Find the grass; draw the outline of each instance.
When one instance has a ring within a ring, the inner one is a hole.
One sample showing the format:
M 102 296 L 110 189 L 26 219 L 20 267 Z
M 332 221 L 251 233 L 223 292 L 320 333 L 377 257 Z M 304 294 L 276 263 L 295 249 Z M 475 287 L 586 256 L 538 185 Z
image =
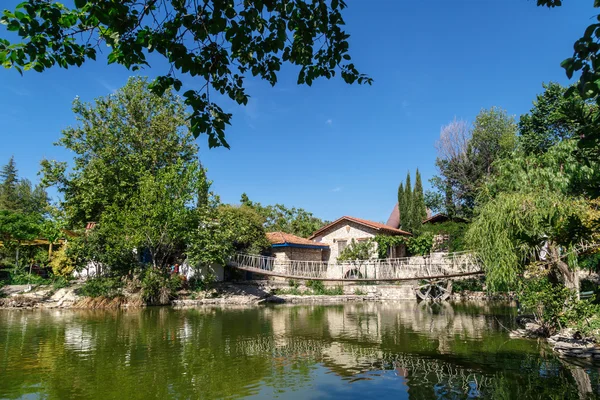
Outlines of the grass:
M 327 296 L 344 295 L 343 286 L 339 285 L 334 287 L 325 287 L 322 281 L 307 281 L 306 284 L 307 290 L 300 290 L 297 284 L 291 284 L 289 289 L 275 289 L 273 294 L 284 295 L 297 295 L 301 296 L 306 295 L 323 295 Z

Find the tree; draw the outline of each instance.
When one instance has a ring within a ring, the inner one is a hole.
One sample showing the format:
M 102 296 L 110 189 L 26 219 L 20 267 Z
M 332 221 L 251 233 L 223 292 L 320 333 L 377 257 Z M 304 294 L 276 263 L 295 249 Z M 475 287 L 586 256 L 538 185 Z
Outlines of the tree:
M 205 174 L 198 162 L 185 165 L 181 162 L 173 165 L 166 166 L 154 174 L 148 173 L 140 178 L 139 189 L 129 200 L 127 206 L 122 212 L 115 210 L 125 228 L 125 233 L 133 247 L 140 249 L 144 249 L 148 251 L 151 257 L 153 267 L 165 270 L 172 256 L 185 250 L 185 239 L 190 231 L 198 227 L 198 209 L 208 206 L 199 202 L 205 200 L 205 195 L 198 195 L 207 189 Z
M 11 210 L 15 210 L 19 208 L 18 199 L 18 173 L 14 157 L 11 157 L 6 165 L 4 165 L 0 171 L 1 186 L 0 187 L 0 209 Z
M 402 230 L 403 229 L 410 231 L 413 226 L 413 199 L 410 172 L 407 172 L 407 174 L 404 187 L 403 210 L 400 210 L 400 218 Z
M 240 204 L 253 208 L 263 217 L 265 221 L 264 226 L 267 231 L 280 231 L 303 237 L 308 237 L 313 233 L 329 222 L 316 218 L 312 213 L 300 208 L 289 208 L 281 204 L 264 206 L 257 202 L 252 202 L 244 192 L 240 200 Z
M 103 42 L 109 48 L 108 63 L 118 63 L 133 71 L 149 65 L 147 54 L 156 53 L 168 61 L 171 69 L 166 75 L 158 76 L 152 84 L 153 92 L 160 97 L 172 85 L 178 92 L 183 85 L 176 73 L 200 79 L 199 90 L 190 89 L 184 93 L 185 105 L 192 107 L 191 130 L 195 136 L 207 133 L 209 147 L 222 146 L 229 147 L 225 138 L 225 126 L 230 123 L 231 114 L 226 112 L 210 98 L 210 88 L 240 104 L 247 104 L 249 96 L 244 88 L 244 80 L 247 75 L 257 76 L 273 85 L 277 83 L 277 74 L 284 62 L 300 67 L 297 84 L 311 84 L 317 77 L 331 78 L 338 72 L 346 83 L 372 83 L 371 79 L 357 71 L 349 54 L 348 34 L 340 28 L 345 24 L 340 12 L 347 6 L 343 0 L 319 1 L 289 1 L 279 0 L 236 3 L 232 0 L 210 0 L 199 3 L 191 0 L 146 0 L 140 1 L 76 0 L 72 8 L 57 2 L 29 0 L 19 4 L 14 11 L 5 10 L 0 20 L 22 40 L 12 43 L 7 39 L 0 39 L 0 64 L 19 71 L 32 69 L 41 72 L 56 65 L 62 68 L 82 64 L 88 59 L 94 59 Z
M 399 228 L 406 230 L 417 235 L 421 228 L 422 222 L 426 217 L 426 210 L 425 201 L 420 174 L 417 169 L 415 181 L 416 180 L 414 189 L 412 188 L 410 172 L 407 173 L 405 182 L 399 185 L 398 194 L 398 207 L 400 218 L 400 224 Z
M 451 214 L 458 214 L 464 217 L 471 217 L 479 190 L 484 182 L 493 174 L 493 166 L 495 161 L 507 155 L 516 147 L 516 124 L 513 117 L 507 115 L 505 111 L 494 106 L 490 109 L 480 111 L 471 127 L 464 121 L 454 121 L 442 128 L 437 146 L 438 152 L 436 164 L 440 172 L 440 178 L 434 181 L 437 191 L 446 197 L 446 208 L 451 209 Z
M 264 220 L 256 210 L 246 205 L 238 206 L 213 204 L 202 216 L 197 229 L 189 236 L 187 253 L 191 264 L 198 267 L 216 264 L 223 266 L 236 251 L 250 254 L 261 254 L 271 247 L 266 237 L 266 233 L 263 226 Z
M 564 252 L 583 242 L 589 242 L 594 236 L 594 225 L 585 222 L 593 204 L 582 197 L 579 182 L 597 175 L 600 170 L 597 166 L 587 166 L 576 162 L 576 140 L 565 140 L 552 147 L 545 153 L 527 156 L 519 152 L 494 164 L 495 175 L 481 190 L 477 215 L 467 233 L 467 243 L 482 259 L 488 283 L 492 289 L 514 288 L 526 266 L 538 260 L 543 260 L 557 279 L 569 288 L 578 288 L 577 273 L 564 257 Z
M 66 163 L 46 160 L 42 162 L 43 184 L 56 186 L 64 198 L 62 203 L 70 227 L 81 228 L 89 221 L 98 222 L 108 206 L 124 210 L 130 199 L 137 194 L 142 178 L 150 174 L 154 174 L 166 167 L 181 162 L 184 167 L 197 161 L 197 147 L 190 132 L 184 102 L 169 91 L 160 96 L 153 94 L 144 78 L 130 78 L 126 85 L 110 96 L 98 98 L 93 105 L 76 100 L 72 106 L 80 125 L 65 129 L 57 144 L 75 153 L 72 170 L 67 172 Z
M 576 71 L 581 71 L 580 79 L 576 86 L 568 90 L 571 94 L 576 88 L 583 99 L 595 99 L 598 104 L 600 104 L 600 89 L 597 84 L 600 78 L 600 68 L 598 62 L 600 58 L 600 22 L 594 22 L 585 29 L 583 36 L 574 43 L 574 51 L 573 56 L 562 61 L 561 65 L 565 70 L 567 76 L 570 80 Z M 549 8 L 553 8 L 562 5 L 562 0 L 537 0 L 538 6 L 545 6 Z M 593 5 L 596 8 L 600 7 L 600 2 L 594 1 Z M 596 21 L 600 21 L 600 15 L 596 15 Z
M 421 223 L 427 218 L 427 212 L 425 202 L 423 189 L 421 177 L 419 170 L 416 170 L 415 185 L 413 194 L 414 200 L 415 226 L 420 227 Z
M 403 213 L 405 209 L 404 200 L 404 186 L 402 182 L 399 185 L 398 189 L 397 200 L 397 205 L 399 213 L 399 226 L 395 228 L 399 228 L 401 227 L 402 215 L 402 211 Z
M 578 94 L 574 93 L 570 96 L 566 96 L 567 88 L 551 81 L 549 84 L 543 84 L 544 92 L 537 96 L 529 113 L 521 115 L 518 125 L 519 134 L 518 141 L 523 150 L 527 154 L 546 152 L 550 148 L 563 140 L 574 138 L 579 128 L 579 123 L 565 112 L 576 104 L 591 110 L 592 106 L 584 102 Z

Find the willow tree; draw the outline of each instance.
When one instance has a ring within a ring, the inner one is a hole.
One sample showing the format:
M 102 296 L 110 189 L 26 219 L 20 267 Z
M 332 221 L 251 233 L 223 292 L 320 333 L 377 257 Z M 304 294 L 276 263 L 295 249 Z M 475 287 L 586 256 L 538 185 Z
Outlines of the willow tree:
M 593 226 L 586 221 L 592 205 L 578 189 L 578 182 L 598 174 L 598 168 L 577 164 L 575 155 L 576 143 L 572 140 L 562 142 L 541 155 L 531 156 L 516 154 L 495 164 L 496 176 L 485 185 L 479 198 L 480 206 L 477 210 L 478 214 L 469 228 L 466 239 L 471 249 L 476 250 L 482 261 L 489 287 L 493 289 L 510 288 L 514 289 L 520 274 L 532 263 L 541 262 L 549 274 L 569 288 L 578 288 L 578 280 L 574 265 L 569 265 L 568 253 L 580 243 L 592 240 Z

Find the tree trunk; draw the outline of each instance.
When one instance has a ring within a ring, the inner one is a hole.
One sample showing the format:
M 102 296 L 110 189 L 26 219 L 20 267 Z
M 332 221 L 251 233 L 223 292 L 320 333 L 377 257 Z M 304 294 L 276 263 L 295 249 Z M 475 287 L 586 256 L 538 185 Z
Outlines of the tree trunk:
M 579 295 L 580 285 L 578 273 L 575 269 L 571 269 L 567 263 L 560 258 L 560 255 L 557 247 L 553 245 L 549 245 L 549 251 L 552 258 L 553 265 L 557 271 L 558 275 L 565 287 L 574 291 L 575 291 L 577 299 L 579 299 Z

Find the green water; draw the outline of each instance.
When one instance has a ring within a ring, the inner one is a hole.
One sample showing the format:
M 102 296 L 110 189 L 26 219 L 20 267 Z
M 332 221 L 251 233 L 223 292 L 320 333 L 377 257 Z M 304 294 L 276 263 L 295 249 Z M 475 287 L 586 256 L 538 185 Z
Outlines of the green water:
M 598 369 L 573 366 L 560 361 L 538 341 L 509 339 L 506 329 L 512 326 L 514 309 L 502 306 L 428 305 L 404 302 L 385 304 L 349 304 L 338 306 L 277 306 L 246 308 L 210 308 L 179 310 L 163 308 L 123 311 L 0 311 L 0 398 L 88 399 L 253 398 L 433 399 L 437 398 L 558 399 L 595 397 L 599 392 Z

